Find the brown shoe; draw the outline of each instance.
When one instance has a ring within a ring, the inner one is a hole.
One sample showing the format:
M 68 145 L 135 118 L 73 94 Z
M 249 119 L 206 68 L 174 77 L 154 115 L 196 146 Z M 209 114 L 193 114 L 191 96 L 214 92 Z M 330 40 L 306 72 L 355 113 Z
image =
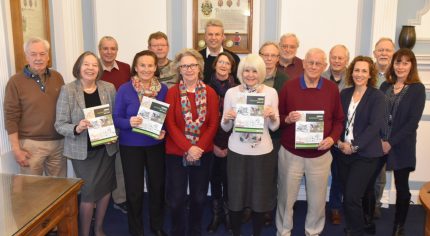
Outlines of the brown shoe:
M 331 223 L 334 225 L 340 225 L 341 223 L 341 215 L 339 210 L 337 209 L 332 209 L 331 212 Z

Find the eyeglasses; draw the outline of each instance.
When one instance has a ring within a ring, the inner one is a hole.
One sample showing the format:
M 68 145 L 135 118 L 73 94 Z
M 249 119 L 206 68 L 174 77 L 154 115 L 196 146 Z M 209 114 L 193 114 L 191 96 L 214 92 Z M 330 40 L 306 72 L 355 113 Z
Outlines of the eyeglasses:
M 180 65 L 179 68 L 183 70 L 188 70 L 190 69 L 195 70 L 198 66 L 198 64 L 183 64 L 185 65 Z
M 305 62 L 308 66 L 312 66 L 314 65 L 318 67 L 322 67 L 325 63 L 320 62 L 316 61 L 305 61 Z
M 151 45 L 151 47 L 155 48 L 159 47 L 163 48 L 169 46 L 164 44 L 162 45 Z
M 227 61 L 223 61 L 219 60 L 216 62 L 219 63 L 219 64 L 228 66 L 232 64 L 231 63 Z
M 345 57 L 339 56 L 334 56 L 330 57 L 331 60 L 336 61 L 342 61 L 346 58 Z
M 285 50 L 288 49 L 292 49 L 293 50 L 297 48 L 297 47 L 298 46 L 294 45 L 281 44 L 279 45 L 280 47 L 281 48 Z
M 279 57 L 279 55 L 273 54 L 266 54 L 260 53 L 260 57 L 261 56 L 265 59 L 270 59 L 268 58 L 272 59 L 275 59 Z

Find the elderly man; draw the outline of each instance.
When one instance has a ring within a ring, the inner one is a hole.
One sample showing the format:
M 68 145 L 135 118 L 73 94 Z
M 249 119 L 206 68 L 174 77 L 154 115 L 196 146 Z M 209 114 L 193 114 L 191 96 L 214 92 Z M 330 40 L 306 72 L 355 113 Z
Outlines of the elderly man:
M 108 82 L 113 83 L 117 91 L 120 86 L 130 80 L 130 66 L 126 63 L 116 60 L 118 51 L 118 44 L 115 38 L 109 36 L 105 36 L 100 39 L 98 47 L 99 49 L 99 54 L 102 62 L 103 72 L 101 79 Z M 112 193 L 112 198 L 114 202 L 114 208 L 120 210 L 125 214 L 127 211 L 126 197 L 124 179 L 123 170 L 120 156 L 119 151 L 116 155 L 115 163 L 115 167 L 117 187 Z
M 301 59 L 296 56 L 297 50 L 299 46 L 299 41 L 296 35 L 292 33 L 288 33 L 283 35 L 282 35 L 280 39 L 279 46 L 281 48 L 280 59 L 278 66 L 278 68 L 289 76 L 289 78 L 294 79 L 300 77 L 303 73 L 303 64 Z
M 169 51 L 169 43 L 167 35 L 164 33 L 160 31 L 153 33 L 149 36 L 148 41 L 148 49 L 154 52 L 158 59 L 158 68 L 160 72 L 159 81 L 165 83 L 169 88 L 178 83 L 176 80 L 176 71 L 173 64 L 171 60 L 167 58 Z
M 343 129 L 343 123 L 344 117 L 340 101 L 340 97 L 337 86 L 333 83 L 322 78 L 321 75 L 327 65 L 325 53 L 321 49 L 313 48 L 307 52 L 304 62 L 304 75 L 287 81 L 280 94 L 279 107 L 281 123 L 281 147 L 279 152 L 278 169 L 278 203 L 276 219 L 277 235 L 289 236 L 293 227 L 293 207 L 298 195 L 303 175 L 306 175 L 306 196 L 308 204 L 305 226 L 305 235 L 319 235 L 323 230 L 325 223 L 325 202 L 329 174 L 332 156 L 329 150 L 338 139 Z M 318 147 L 314 149 L 300 149 L 295 147 L 296 122 L 302 117 L 300 111 L 323 111 L 323 140 L 319 142 Z
M 367 206 L 364 210 L 366 221 L 367 228 L 374 228 L 373 217 L 380 218 L 381 214 L 380 208 L 383 206 L 381 200 L 385 186 L 386 182 L 386 173 L 385 164 L 386 158 L 382 157 L 378 167 L 374 191 L 375 194 L 369 193 L 369 195 L 366 199 L 370 201 L 362 205 Z M 390 38 L 382 37 L 377 42 L 374 49 L 373 54 L 376 60 L 375 64 L 378 72 L 377 76 L 378 78 L 378 82 L 377 86 L 379 87 L 386 79 L 385 74 L 388 72 L 392 57 L 395 51 L 395 47 L 394 43 Z M 373 196 L 376 196 L 376 199 L 373 199 Z M 374 231 L 372 229 L 370 232 Z
M 264 81 L 264 85 L 275 88 L 278 93 L 278 97 L 282 88 L 285 83 L 289 78 L 285 73 L 277 69 L 277 65 L 279 61 L 280 53 L 280 49 L 278 45 L 274 42 L 265 42 L 260 48 L 259 53 L 263 60 L 265 64 L 266 68 L 266 77 Z M 270 132 L 274 148 L 274 152 L 278 153 L 280 146 L 280 129 L 274 132 Z M 264 214 L 264 222 L 265 226 L 270 226 L 273 221 L 272 212 L 268 212 Z
M 343 45 L 339 44 L 332 47 L 330 51 L 329 58 L 330 65 L 328 70 L 325 71 L 322 75 L 323 77 L 332 81 L 336 83 L 339 89 L 339 93 L 345 86 L 345 80 L 347 68 L 349 60 L 349 53 L 348 49 Z M 331 223 L 338 226 L 341 222 L 341 217 L 340 210 L 342 207 L 342 192 L 340 188 L 340 182 L 337 169 L 338 168 L 337 161 L 334 154 L 333 159 L 331 166 L 331 182 L 328 207 L 329 206 L 331 217 Z
M 67 163 L 65 158 L 63 158 L 63 137 L 57 133 L 54 127 L 56 110 L 56 104 L 61 88 L 64 84 L 62 76 L 55 70 L 48 68 L 49 54 L 50 45 L 46 40 L 34 37 L 28 40 L 24 46 L 25 56 L 28 63 L 23 69 L 11 77 L 6 85 L 4 103 L 4 107 L 5 125 L 14 156 L 20 167 L 20 173 L 32 175 L 44 175 L 66 177 L 67 171 Z
M 209 19 L 206 23 L 204 39 L 207 47 L 199 51 L 202 56 L 203 56 L 204 60 L 204 82 L 207 83 L 209 82 L 213 73 L 215 73 L 215 69 L 213 67 L 213 63 L 216 57 L 220 53 L 224 51 L 229 52 L 233 57 L 237 65 L 239 65 L 240 59 L 235 53 L 224 48 L 223 48 L 222 44 L 225 39 L 224 31 L 224 27 L 222 21 L 215 19 Z M 239 83 L 236 77 L 237 68 L 234 68 L 233 75 L 237 83 Z
M 389 38 L 384 37 L 379 39 L 375 45 L 375 50 L 374 48 L 373 54 L 376 60 L 376 67 L 378 71 L 378 88 L 385 80 L 385 74 L 388 70 L 391 62 L 392 57 L 395 51 L 395 46 L 393 41 Z

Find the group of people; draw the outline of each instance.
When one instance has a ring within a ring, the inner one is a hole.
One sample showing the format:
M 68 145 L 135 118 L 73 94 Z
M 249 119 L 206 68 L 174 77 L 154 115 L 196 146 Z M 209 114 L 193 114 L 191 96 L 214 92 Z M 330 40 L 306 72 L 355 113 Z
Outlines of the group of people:
M 397 195 L 393 235 L 404 235 L 404 227 L 410 199 L 408 179 L 416 164 L 416 132 L 425 104 L 425 89 L 418 76 L 416 57 L 410 49 L 400 49 L 394 53 L 394 43 L 389 39 L 383 38 L 375 45 L 376 64 L 370 57 L 356 56 L 348 66 L 349 54 L 345 45 L 335 45 L 329 53 L 329 69 L 325 52 L 317 48 L 309 49 L 303 60 L 296 56 L 299 41 L 296 35 L 290 33 L 282 36 L 279 43 L 267 42 L 262 45 L 258 54 L 250 54 L 241 59 L 235 54 L 222 46 L 225 36 L 222 22 L 214 19 L 208 21 L 205 30 L 206 48 L 200 51 L 183 48 L 172 61 L 167 58 L 169 43 L 165 33 L 155 32 L 148 37 L 148 49 L 135 54 L 131 66 L 117 60 L 118 44 L 114 38 L 105 35 L 99 42 L 99 56 L 87 51 L 80 55 L 72 68 L 75 80 L 65 85 L 61 74 L 48 68 L 49 54 L 49 42 L 39 38 L 30 38 L 24 48 L 28 65 L 9 80 L 4 100 L 5 122 L 13 152 L 22 173 L 66 177 L 66 158 L 71 160 L 76 176 L 85 180 L 80 195 L 79 218 L 81 235 L 89 235 L 94 212 L 94 235 L 104 235 L 103 221 L 111 196 L 118 208 L 127 213 L 130 235 L 144 235 L 143 207 L 148 208 L 150 230 L 155 235 L 168 235 L 164 230 L 164 215 L 166 202 L 170 209 L 171 223 L 170 235 L 202 235 L 202 217 L 210 182 L 212 219 L 206 230 L 212 234 L 222 224 L 235 235 L 241 235 L 242 222 L 252 219 L 253 235 L 261 235 L 263 227 L 275 221 L 278 235 L 291 235 L 293 227 L 293 213 L 303 177 L 305 176 L 307 207 L 305 235 L 320 235 L 324 228 L 327 185 L 331 169 L 332 180 L 329 205 L 332 223 L 339 224 L 341 220 L 340 210 L 343 206 L 347 236 L 375 232 L 374 215 L 378 206 L 377 178 L 385 173 L 385 167 L 394 172 Z M 109 103 L 119 141 L 93 147 L 87 134 L 91 124 L 84 116 L 83 109 Z M 145 121 L 137 113 L 143 96 L 169 103 L 169 107 L 163 129 L 158 137 L 154 138 L 131 131 Z M 302 111 L 318 111 L 323 114 L 323 137 L 315 149 L 300 149 L 295 146 L 296 123 L 302 119 Z M 262 131 L 248 133 L 235 128 L 244 96 L 265 98 L 259 113 L 263 120 Z M 149 206 L 143 206 L 143 192 L 145 185 L 149 196 Z M 276 207 L 276 219 L 272 220 L 272 212 Z

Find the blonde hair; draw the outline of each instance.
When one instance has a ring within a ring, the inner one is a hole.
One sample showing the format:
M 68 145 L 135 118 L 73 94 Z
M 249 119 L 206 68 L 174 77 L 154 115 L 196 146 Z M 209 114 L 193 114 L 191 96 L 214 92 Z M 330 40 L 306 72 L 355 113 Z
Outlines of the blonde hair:
M 252 68 L 256 70 L 257 70 L 259 84 L 261 84 L 264 82 L 266 75 L 266 66 L 263 60 L 260 55 L 254 54 L 249 54 L 249 55 L 242 59 L 241 60 L 239 64 L 237 72 L 237 76 L 242 85 L 243 83 L 243 79 L 242 75 L 244 70 L 248 68 Z

